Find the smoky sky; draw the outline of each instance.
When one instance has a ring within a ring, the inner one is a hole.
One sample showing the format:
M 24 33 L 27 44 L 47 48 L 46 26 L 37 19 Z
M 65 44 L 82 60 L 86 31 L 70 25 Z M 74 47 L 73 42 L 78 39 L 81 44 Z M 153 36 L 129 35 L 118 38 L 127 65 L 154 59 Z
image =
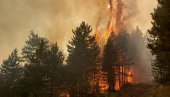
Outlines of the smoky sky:
M 107 8 L 108 0 L 0 0 L 0 61 L 2 64 L 2 60 L 6 58 L 10 54 L 13 49 L 17 48 L 19 50 L 19 54 L 21 49 L 24 46 L 25 42 L 28 38 L 30 31 L 33 31 L 41 36 L 47 37 L 51 42 L 53 42 L 57 41 L 62 50 L 66 53 L 66 46 L 72 35 L 72 29 L 73 29 L 77 26 L 83 21 L 87 22 L 88 24 L 92 25 L 92 28 L 95 28 L 95 25 L 98 20 L 98 18 L 107 16 L 107 14 L 109 11 Z M 125 7 L 130 14 L 129 15 L 127 21 L 127 25 L 131 25 L 127 29 L 132 29 L 138 25 L 142 30 L 145 33 L 151 26 L 150 21 L 151 23 L 151 18 L 150 13 L 153 12 L 153 8 L 155 8 L 157 3 L 156 0 L 124 0 L 126 1 L 126 5 Z

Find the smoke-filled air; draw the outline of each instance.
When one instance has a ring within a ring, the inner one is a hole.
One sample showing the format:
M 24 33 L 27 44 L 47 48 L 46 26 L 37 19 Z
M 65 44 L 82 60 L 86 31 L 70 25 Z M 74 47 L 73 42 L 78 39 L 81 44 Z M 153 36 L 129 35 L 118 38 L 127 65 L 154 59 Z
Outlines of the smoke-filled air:
M 106 28 L 108 19 L 110 19 L 110 9 L 108 9 L 109 4 L 108 0 L 85 0 L 87 1 L 81 0 L 35 0 L 0 0 L 0 17 L 1 15 L 0 22 L 0 45 L 1 43 L 0 50 L 1 55 L 0 58 L 0 62 L 9 55 L 13 48 L 22 48 L 26 39 L 28 34 L 33 31 L 39 34 L 47 37 L 51 42 L 57 41 L 67 55 L 66 46 L 67 42 L 71 37 L 72 33 L 71 30 L 84 21 L 88 22 L 93 28 L 94 33 L 97 22 L 101 22 L 99 23 L 100 29 Z M 127 23 L 129 32 L 137 26 L 139 26 L 144 34 L 146 33 L 151 26 L 151 16 L 150 14 L 156 6 L 157 2 L 156 0 L 127 0 L 129 1 L 124 0 L 125 2 L 124 8 L 127 10 L 128 14 L 124 19 L 128 21 Z M 99 21 L 100 17 L 103 19 Z M 109 3 L 114 3 L 113 1 Z M 114 6 L 117 4 L 113 4 Z M 117 0 L 112 0 L 115 1 Z

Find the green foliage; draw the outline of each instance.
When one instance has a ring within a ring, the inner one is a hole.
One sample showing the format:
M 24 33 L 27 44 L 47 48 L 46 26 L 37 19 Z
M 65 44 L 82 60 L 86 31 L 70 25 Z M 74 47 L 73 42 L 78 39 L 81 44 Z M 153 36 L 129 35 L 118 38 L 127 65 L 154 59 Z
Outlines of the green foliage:
M 97 59 L 99 52 L 99 48 L 96 41 L 95 42 L 95 37 L 90 35 L 90 34 L 92 30 L 90 26 L 84 22 L 82 22 L 79 28 L 78 26 L 74 31 L 73 29 L 73 36 L 67 47 L 68 47 L 68 51 L 69 53 L 67 61 L 68 67 L 69 65 L 70 74 L 72 75 L 72 79 L 73 83 L 72 84 L 74 89 L 76 89 L 76 85 L 78 90 L 81 85 L 80 83 L 81 79 L 87 80 L 92 77 L 95 71 L 96 71 Z M 79 93 L 77 93 L 74 97 L 78 96 Z
M 90 35 L 92 30 L 90 26 L 83 21 L 82 24 L 73 31 L 73 37 L 68 46 L 68 51 L 69 53 L 67 61 L 67 65 L 63 65 L 64 59 L 63 53 L 60 50 L 57 43 L 51 44 L 46 38 L 42 37 L 35 33 L 31 32 L 25 46 L 23 47 L 22 52 L 22 57 L 18 57 L 17 50 L 13 51 L 7 60 L 3 61 L 3 63 L 0 69 L 0 97 L 54 97 L 58 97 L 64 91 L 70 92 L 71 97 L 88 97 L 92 96 L 92 92 L 97 91 L 95 95 L 98 95 L 99 89 L 94 87 L 97 85 L 93 85 L 89 82 L 94 81 L 95 77 L 94 75 L 97 71 L 99 48 L 96 41 L 94 36 Z M 22 69 L 21 65 L 21 61 L 24 66 Z M 102 96 L 97 96 L 100 97 Z
M 22 95 L 20 96 L 25 96 L 29 97 L 30 96 L 37 97 L 41 96 L 42 97 L 49 97 L 47 96 L 55 97 L 59 95 L 59 90 L 63 84 L 63 69 L 62 64 L 63 66 L 64 57 L 57 44 L 58 43 L 53 44 L 49 44 L 48 40 L 45 38 L 39 37 L 33 33 L 32 32 L 30 36 L 35 37 L 33 38 L 28 38 L 30 39 L 26 41 L 26 48 L 32 48 L 28 50 L 27 49 L 27 53 L 24 53 L 23 57 L 26 59 L 27 63 L 25 64 L 24 77 L 21 81 L 21 85 L 22 89 L 20 94 Z M 38 43 L 39 44 L 34 44 L 34 42 Z M 25 52 L 25 49 L 23 49 L 23 52 Z M 35 45 L 32 45 L 33 44 Z M 25 88 L 26 87 L 28 88 Z
M 170 82 L 170 60 L 170 43 L 169 45 L 170 37 L 170 26 L 169 28 L 170 22 L 170 18 L 169 20 L 170 12 L 170 1 L 168 0 L 158 0 L 158 6 L 154 11 L 154 13 L 152 13 L 152 17 L 153 21 L 152 23 L 153 27 L 149 30 L 149 33 L 151 37 L 149 40 L 148 38 L 149 42 L 148 47 L 150 48 L 152 53 L 155 57 L 155 59 L 152 63 L 153 68 L 153 72 L 155 80 L 155 82 L 163 84 L 169 84 Z
M 23 47 L 22 51 L 22 55 L 23 61 L 25 61 L 29 63 L 31 60 L 34 60 L 34 53 L 35 55 L 37 48 L 38 50 L 39 43 L 40 45 L 41 40 L 43 40 L 47 43 L 48 42 L 45 38 L 41 37 L 37 34 L 35 34 L 32 30 L 29 36 L 29 38 L 26 42 L 25 40 L 26 45 Z
M 11 54 L 12 55 L 9 55 L 8 59 L 4 60 L 2 64 L 1 65 L 0 69 L 0 73 L 2 80 L 1 78 L 0 95 L 2 97 L 14 97 L 18 94 L 14 93 L 16 92 L 16 85 L 21 78 L 22 76 L 22 68 L 20 62 L 20 57 L 19 59 L 18 54 L 16 48 Z

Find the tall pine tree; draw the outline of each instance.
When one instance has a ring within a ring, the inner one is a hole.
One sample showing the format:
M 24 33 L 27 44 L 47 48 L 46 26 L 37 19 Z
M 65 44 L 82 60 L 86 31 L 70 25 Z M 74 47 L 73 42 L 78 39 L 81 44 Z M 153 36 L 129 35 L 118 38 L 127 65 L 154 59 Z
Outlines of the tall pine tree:
M 115 43 L 115 38 L 114 34 L 111 34 L 107 41 L 106 45 L 104 47 L 103 57 L 103 61 L 102 65 L 103 69 L 107 74 L 106 77 L 107 75 L 107 82 L 109 86 L 109 90 L 107 91 L 112 92 L 114 91 L 115 81 L 115 72 L 114 67 L 116 59 L 115 61 L 116 54 Z
M 65 69 L 63 65 L 64 57 L 63 53 L 60 50 L 56 42 L 55 44 L 51 44 L 47 53 L 48 53 L 47 58 L 47 63 L 46 67 L 47 73 L 46 75 L 48 79 L 46 83 L 47 83 L 47 88 L 49 92 L 50 96 L 50 97 L 54 97 L 59 96 L 60 92 L 60 90 L 66 89 L 65 88 L 66 86 L 65 85 L 66 83 L 64 75 L 65 73 Z
M 90 35 L 91 31 L 92 31 L 91 26 L 90 26 L 84 22 L 82 22 L 81 25 L 74 30 L 73 31 L 73 36 L 67 47 L 68 47 L 68 51 L 69 53 L 67 61 L 68 66 L 69 64 L 70 69 L 69 69 L 72 75 L 73 79 L 73 85 L 74 89 L 71 89 L 76 91 L 78 93 L 75 93 L 74 97 L 78 96 L 78 95 L 82 96 L 82 95 L 86 96 L 88 95 L 82 94 L 82 92 L 87 93 L 89 92 L 89 88 L 86 87 L 89 87 L 89 80 L 88 80 L 94 72 L 96 67 L 98 54 L 99 54 L 99 48 L 96 41 L 95 42 L 95 37 Z
M 24 96 L 28 97 L 30 96 L 37 97 L 45 95 L 44 96 L 46 97 L 48 89 L 47 91 L 45 87 L 46 85 L 48 69 L 46 68 L 47 62 L 48 64 L 47 57 L 48 47 L 48 43 L 44 41 L 46 41 L 47 40 L 43 40 L 43 39 L 39 41 L 39 44 L 37 44 L 37 49 L 36 47 L 35 52 L 31 52 L 28 54 L 32 56 L 29 57 L 32 57 L 28 60 L 29 62 L 30 63 L 26 63 L 24 69 L 24 77 L 22 81 L 22 87 L 23 89 L 21 91 L 21 95 Z M 28 87 L 26 88 L 23 87 Z M 28 43 L 27 45 L 29 45 Z M 31 46 L 30 48 L 32 48 Z
M 25 40 L 26 45 L 23 47 L 22 52 L 23 60 L 27 62 L 31 62 L 29 61 L 35 58 L 34 57 L 33 55 L 35 54 L 37 48 L 38 50 L 38 47 L 42 39 L 46 40 L 44 39 L 46 38 L 41 37 L 37 34 L 35 34 L 32 30 L 29 36 L 29 38 L 26 42 Z M 47 43 L 47 40 L 46 41 Z
M 153 27 L 149 30 L 150 37 L 148 46 L 151 50 L 151 51 L 155 58 L 153 62 L 152 63 L 153 68 L 153 72 L 155 80 L 157 83 L 166 84 L 170 84 L 170 42 L 170 22 L 170 0 L 158 0 L 158 5 L 157 7 L 152 14 L 152 19 L 153 19 L 152 23 Z

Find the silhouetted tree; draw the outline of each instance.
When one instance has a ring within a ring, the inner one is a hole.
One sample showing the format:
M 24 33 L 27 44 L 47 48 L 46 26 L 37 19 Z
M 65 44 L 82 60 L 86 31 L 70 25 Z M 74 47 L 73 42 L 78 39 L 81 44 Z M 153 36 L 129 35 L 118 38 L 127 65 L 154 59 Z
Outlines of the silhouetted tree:
M 128 48 L 129 34 L 128 36 L 127 32 L 123 31 L 124 32 L 120 32 L 117 37 L 116 41 L 116 45 L 118 49 L 119 49 L 123 52 L 127 52 Z
M 21 81 L 21 85 L 22 89 L 21 92 L 21 96 L 28 97 L 32 96 L 35 97 L 54 97 L 59 96 L 60 86 L 63 85 L 63 74 L 62 67 L 64 59 L 64 57 L 57 44 L 50 44 L 46 38 L 41 38 L 35 41 L 37 42 L 35 49 L 29 51 L 29 53 L 25 53 L 24 56 L 24 57 L 26 56 L 28 62 L 25 64 L 24 77 Z M 27 43 L 25 47 L 32 48 L 34 48 L 35 45 L 31 45 L 32 43 L 34 39 L 32 38 L 26 41 L 32 41 L 32 42 L 25 42 Z M 25 88 L 26 87 L 28 88 Z
M 152 50 L 151 51 L 155 58 L 153 62 L 152 62 L 154 78 L 155 78 L 155 82 L 163 84 L 170 84 L 170 42 L 170 26 L 169 28 L 170 23 L 169 19 L 170 13 L 170 0 L 158 0 L 158 5 L 157 7 L 152 14 L 152 19 L 153 19 L 152 23 L 153 27 L 149 30 L 149 33 L 151 38 L 148 39 L 149 41 L 148 47 Z
M 116 50 L 116 68 L 118 68 L 118 73 L 119 85 L 120 89 L 123 85 L 125 85 L 127 81 L 126 81 L 125 77 L 126 79 L 127 75 L 125 71 L 124 73 L 125 66 L 126 66 L 130 65 L 127 57 L 128 46 L 129 36 L 127 33 L 128 32 L 123 31 L 121 32 L 120 32 L 116 38 L 116 44 L 115 42 Z
M 109 85 L 109 90 L 107 91 L 112 92 L 116 89 L 114 89 L 115 83 L 115 72 L 114 67 L 116 59 L 115 61 L 116 54 L 115 43 L 115 38 L 114 34 L 111 34 L 107 41 L 106 45 L 104 46 L 103 59 L 103 64 L 102 62 L 103 70 L 107 73 L 106 77 L 107 75 L 107 81 Z
M 46 80 L 48 79 L 46 73 L 47 75 L 47 71 L 48 71 L 46 67 L 47 63 L 47 59 L 46 56 L 47 58 L 48 45 L 44 40 L 40 40 L 39 44 L 38 44 L 36 49 L 35 52 L 30 52 L 29 54 L 31 58 L 29 59 L 29 63 L 27 63 L 25 64 L 24 79 L 22 80 L 23 90 L 22 89 L 23 93 L 22 95 L 26 96 L 27 97 L 31 96 L 35 97 L 39 97 L 45 95 L 43 96 L 47 95 L 47 90 L 45 90 Z M 23 88 L 26 87 L 28 88 Z M 33 54 L 30 54 L 31 53 Z
M 69 53 L 67 61 L 68 66 L 69 64 L 70 69 L 69 69 L 72 75 L 73 84 L 72 87 L 74 88 L 72 92 L 76 92 L 74 96 L 73 94 L 72 96 L 77 97 L 77 96 L 86 97 L 88 92 L 89 92 L 89 88 L 88 88 L 85 89 L 85 86 L 88 87 L 89 87 L 89 80 L 92 76 L 96 68 L 97 63 L 97 59 L 99 52 L 99 48 L 96 41 L 95 42 L 95 37 L 90 35 L 91 30 L 92 32 L 91 26 L 90 26 L 84 22 L 82 22 L 81 25 L 74 30 L 73 31 L 73 36 L 67 47 L 68 47 L 68 51 Z M 82 92 L 85 91 L 86 90 L 86 92 Z
M 25 40 L 26 45 L 23 47 L 22 52 L 22 57 L 25 62 L 30 62 L 30 60 L 34 59 L 34 58 L 33 54 L 34 55 L 36 51 L 36 48 L 37 50 L 40 43 L 43 38 L 44 37 L 40 37 L 37 33 L 36 35 L 32 30 L 29 36 L 29 38 L 26 42 Z
M 63 65 L 64 57 L 61 51 L 60 51 L 58 46 L 56 42 L 55 44 L 52 44 L 49 49 L 47 53 L 48 53 L 47 58 L 48 58 L 47 60 L 47 64 L 46 69 L 48 73 L 47 74 L 47 79 L 48 77 L 47 83 L 47 87 L 49 88 L 47 88 L 50 94 L 50 97 L 54 97 L 58 96 L 60 92 L 58 91 L 63 90 L 64 87 L 65 89 L 64 85 L 66 84 L 64 76 L 65 70 L 64 66 Z
M 1 65 L 0 70 L 0 74 L 2 79 L 1 80 L 0 95 L 2 97 L 17 97 L 16 90 L 16 86 L 19 80 L 21 79 L 22 75 L 22 67 L 20 63 L 20 59 L 18 55 L 16 48 L 11 54 L 12 55 L 9 55 L 8 59 L 4 60 L 2 64 Z

